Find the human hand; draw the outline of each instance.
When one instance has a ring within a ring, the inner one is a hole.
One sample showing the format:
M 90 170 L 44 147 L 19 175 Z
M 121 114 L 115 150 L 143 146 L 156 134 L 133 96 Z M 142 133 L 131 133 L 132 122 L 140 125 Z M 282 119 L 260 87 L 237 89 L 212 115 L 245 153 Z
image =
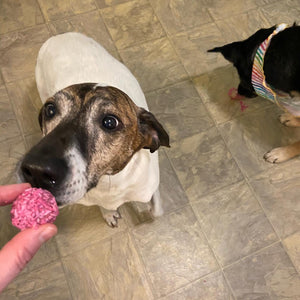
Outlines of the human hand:
M 22 270 L 33 257 L 43 243 L 47 241 L 57 233 L 57 229 L 55 225 L 51 224 L 45 224 L 40 226 L 36 229 L 32 228 L 21 231 L 6 244 L 3 247 L 0 252 L 0 293 Z M 25 189 L 30 188 L 29 184 L 26 183 L 22 184 L 17 184 L 4 186 L 0 186 L 0 206 L 6 205 L 12 203 Z

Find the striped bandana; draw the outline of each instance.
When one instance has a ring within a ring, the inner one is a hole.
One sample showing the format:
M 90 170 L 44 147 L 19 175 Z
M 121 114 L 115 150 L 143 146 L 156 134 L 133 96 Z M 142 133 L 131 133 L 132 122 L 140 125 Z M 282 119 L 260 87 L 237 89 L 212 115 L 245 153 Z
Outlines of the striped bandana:
M 286 111 L 296 116 L 300 116 L 300 101 L 294 100 L 296 99 L 291 98 L 287 95 L 282 95 L 275 92 L 266 82 L 263 68 L 264 62 L 264 57 L 273 36 L 287 28 L 289 26 L 286 24 L 279 24 L 273 32 L 259 47 L 255 55 L 253 64 L 252 73 L 251 83 L 255 90 L 256 94 L 269 100 L 275 103 Z

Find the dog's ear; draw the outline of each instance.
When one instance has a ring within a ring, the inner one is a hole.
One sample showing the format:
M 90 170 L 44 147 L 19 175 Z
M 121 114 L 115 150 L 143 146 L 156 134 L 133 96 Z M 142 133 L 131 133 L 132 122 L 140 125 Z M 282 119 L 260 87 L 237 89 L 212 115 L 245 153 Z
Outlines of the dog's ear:
M 239 42 L 234 42 L 220 47 L 216 47 L 207 51 L 208 52 L 220 52 L 224 57 L 226 59 L 232 63 L 234 64 L 237 63 L 238 57 L 239 59 L 240 47 L 241 43 Z
M 151 153 L 155 152 L 160 146 L 163 146 L 170 147 L 169 142 L 169 137 L 167 133 L 164 129 L 163 127 L 157 120 L 153 114 L 149 112 L 142 108 L 138 108 L 138 115 L 139 129 L 142 134 L 144 138 L 144 141 L 143 148 L 147 149 L 151 149 L 150 150 Z

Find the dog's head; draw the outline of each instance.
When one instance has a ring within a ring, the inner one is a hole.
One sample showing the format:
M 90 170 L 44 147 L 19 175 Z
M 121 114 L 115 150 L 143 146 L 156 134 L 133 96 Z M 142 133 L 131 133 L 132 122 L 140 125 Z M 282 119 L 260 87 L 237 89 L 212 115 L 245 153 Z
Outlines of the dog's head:
M 168 135 L 161 125 L 151 113 L 135 105 L 133 101 L 124 93 L 115 87 L 103 87 L 89 83 L 70 86 L 60 91 L 46 101 L 39 114 L 39 120 L 43 136 L 42 140 L 25 155 L 21 163 L 19 174 L 22 180 L 29 182 L 32 186 L 44 188 L 52 192 L 56 198 L 58 204 L 62 205 L 78 201 L 88 190 L 97 185 L 99 178 L 103 175 L 112 175 L 121 171 L 136 152 L 142 148 L 148 149 L 152 152 L 156 151 L 160 146 L 169 146 L 169 139 Z
M 255 54 L 260 44 L 275 30 L 276 26 L 266 29 L 261 29 L 245 40 L 241 41 L 234 42 L 220 47 L 216 47 L 212 49 L 208 50 L 208 52 L 219 52 L 229 61 L 235 66 L 238 72 L 241 82 L 241 84 L 244 89 L 249 91 L 249 97 L 251 94 L 251 92 L 254 92 L 251 82 L 251 78 L 253 62 Z

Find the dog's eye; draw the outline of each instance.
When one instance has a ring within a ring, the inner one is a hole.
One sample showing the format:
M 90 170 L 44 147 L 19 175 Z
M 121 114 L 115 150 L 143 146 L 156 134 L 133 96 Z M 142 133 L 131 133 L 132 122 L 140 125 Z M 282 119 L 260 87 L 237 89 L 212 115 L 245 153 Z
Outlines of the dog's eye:
M 119 122 L 117 118 L 113 116 L 112 116 L 108 115 L 110 116 L 105 116 L 102 121 L 102 125 L 105 129 L 112 130 L 117 128 L 119 124 Z
M 52 103 L 48 103 L 45 107 L 45 114 L 48 119 L 51 119 L 56 113 L 56 108 L 54 104 Z

